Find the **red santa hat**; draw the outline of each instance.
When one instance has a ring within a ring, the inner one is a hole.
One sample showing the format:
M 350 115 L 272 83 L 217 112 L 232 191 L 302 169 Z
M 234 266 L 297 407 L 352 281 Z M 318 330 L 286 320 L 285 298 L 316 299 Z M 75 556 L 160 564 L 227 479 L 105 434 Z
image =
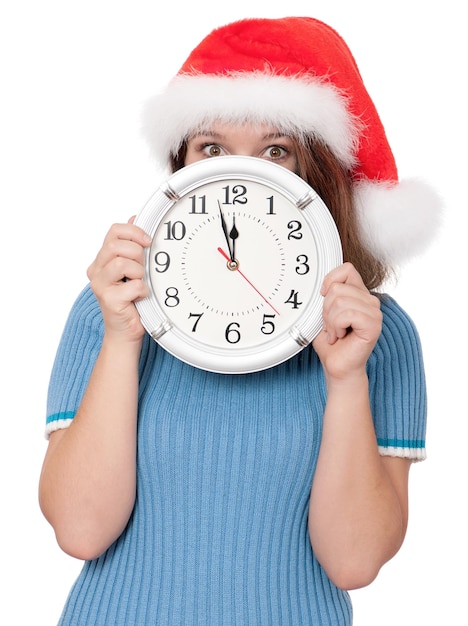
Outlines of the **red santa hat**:
M 307 17 L 287 17 L 279 19 L 246 19 L 215 29 L 191 53 L 177 74 L 164 91 L 150 99 L 145 106 L 144 121 L 145 133 L 153 153 L 160 164 L 167 165 L 169 156 L 177 153 L 184 139 L 213 121 L 268 123 L 284 133 L 298 136 L 313 135 L 324 141 L 351 173 L 354 181 L 356 207 L 363 241 L 374 255 L 390 265 L 395 265 L 423 251 L 438 229 L 441 202 L 434 190 L 420 180 L 399 181 L 396 164 L 378 113 L 365 87 L 352 53 L 339 34 L 323 22 Z

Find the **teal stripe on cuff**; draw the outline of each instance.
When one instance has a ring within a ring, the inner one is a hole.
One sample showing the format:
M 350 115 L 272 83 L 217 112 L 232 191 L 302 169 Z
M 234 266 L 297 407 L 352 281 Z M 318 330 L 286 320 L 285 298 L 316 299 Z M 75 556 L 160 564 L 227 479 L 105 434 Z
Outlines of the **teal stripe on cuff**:
M 417 448 L 417 449 L 425 447 L 425 440 L 418 440 L 392 439 L 384 439 L 378 438 L 377 441 L 379 446 L 383 447 L 406 448 Z
M 77 412 L 73 411 L 65 411 L 67 412 L 62 412 L 54 414 L 51 415 L 46 418 L 46 424 L 48 425 L 61 420 L 69 420 L 74 418 Z

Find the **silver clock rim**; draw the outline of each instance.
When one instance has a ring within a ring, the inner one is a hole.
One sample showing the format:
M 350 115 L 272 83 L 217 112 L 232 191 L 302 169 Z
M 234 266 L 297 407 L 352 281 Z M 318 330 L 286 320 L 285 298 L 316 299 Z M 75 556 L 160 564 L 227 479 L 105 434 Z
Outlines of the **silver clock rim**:
M 162 219 L 177 201 L 201 185 L 235 178 L 260 183 L 285 196 L 299 208 L 309 224 L 317 235 L 316 241 L 320 263 L 318 273 L 322 277 L 342 262 L 341 243 L 335 223 L 328 209 L 320 197 L 305 181 L 289 170 L 277 164 L 253 157 L 235 155 L 204 160 L 187 166 L 169 176 L 149 199 L 134 221 L 153 238 Z M 148 333 L 168 352 L 187 364 L 212 372 L 227 374 L 251 373 L 273 367 L 293 357 L 314 339 L 321 329 L 322 298 L 319 293 L 307 305 L 296 324 L 287 332 L 280 333 L 275 339 L 266 342 L 259 348 L 238 348 L 230 346 L 225 350 L 206 345 L 198 341 L 194 341 L 172 324 L 151 291 L 148 297 L 135 303 L 143 325 Z M 150 247 L 146 250 L 145 267 L 145 281 L 151 285 L 149 270 Z

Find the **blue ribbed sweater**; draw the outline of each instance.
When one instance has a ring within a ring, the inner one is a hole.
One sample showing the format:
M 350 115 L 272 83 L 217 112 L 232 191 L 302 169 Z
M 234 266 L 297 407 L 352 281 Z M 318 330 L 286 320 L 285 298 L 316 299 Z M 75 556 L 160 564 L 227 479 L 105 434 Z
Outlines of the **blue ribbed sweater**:
M 59 622 L 61 626 L 349 626 L 353 620 L 349 595 L 332 584 L 312 553 L 307 531 L 308 500 L 320 443 L 326 391 L 321 367 L 313 348 L 307 348 L 288 362 L 266 371 L 247 375 L 210 374 L 182 363 L 165 352 L 150 337 L 145 337 L 140 362 L 140 402 L 138 423 L 137 498 L 131 519 L 119 539 L 99 558 L 86 563 L 72 589 Z M 371 400 L 380 452 L 421 459 L 425 457 L 426 393 L 420 343 L 412 322 L 392 298 L 383 297 L 384 329 L 368 364 Z M 49 386 L 47 432 L 69 425 L 77 409 L 101 345 L 103 326 L 99 307 L 88 285 L 80 295 L 69 316 L 56 357 Z

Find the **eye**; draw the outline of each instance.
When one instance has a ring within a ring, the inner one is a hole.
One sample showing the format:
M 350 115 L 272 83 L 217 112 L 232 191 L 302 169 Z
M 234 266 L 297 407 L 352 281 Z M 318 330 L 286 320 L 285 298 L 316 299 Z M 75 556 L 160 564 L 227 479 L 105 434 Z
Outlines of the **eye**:
M 282 147 L 277 145 L 273 145 L 268 147 L 263 154 L 264 158 L 269 158 L 267 159 L 275 160 L 283 158 L 288 156 L 288 151 Z
M 224 151 L 220 145 L 216 144 L 205 144 L 203 147 L 203 152 L 206 156 L 211 157 L 215 157 L 222 156 L 224 152 Z

